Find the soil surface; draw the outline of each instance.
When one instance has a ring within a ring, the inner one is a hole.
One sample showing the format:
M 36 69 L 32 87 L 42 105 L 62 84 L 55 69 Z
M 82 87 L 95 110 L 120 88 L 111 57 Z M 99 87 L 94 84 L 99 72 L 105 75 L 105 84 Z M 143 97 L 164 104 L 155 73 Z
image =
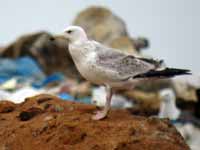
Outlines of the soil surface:
M 0 150 L 188 150 L 189 148 L 181 136 L 177 131 L 173 125 L 171 125 L 167 119 L 163 119 L 163 120 L 150 117 L 148 118 L 134 115 L 127 110 L 112 110 L 106 119 L 99 121 L 90 120 L 93 113 L 97 108 L 92 105 L 88 105 L 80 103 L 65 101 L 61 100 L 56 97 L 48 95 L 40 95 L 32 98 L 27 98 L 25 102 L 17 105 L 7 101 L 0 101 Z

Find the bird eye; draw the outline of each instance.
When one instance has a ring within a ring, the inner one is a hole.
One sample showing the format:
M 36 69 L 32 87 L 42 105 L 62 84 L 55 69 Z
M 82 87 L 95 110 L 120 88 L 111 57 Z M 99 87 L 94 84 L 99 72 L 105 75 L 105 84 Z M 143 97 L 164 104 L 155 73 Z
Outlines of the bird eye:
M 68 34 L 72 33 L 72 30 L 68 30 L 67 33 L 70 33 Z

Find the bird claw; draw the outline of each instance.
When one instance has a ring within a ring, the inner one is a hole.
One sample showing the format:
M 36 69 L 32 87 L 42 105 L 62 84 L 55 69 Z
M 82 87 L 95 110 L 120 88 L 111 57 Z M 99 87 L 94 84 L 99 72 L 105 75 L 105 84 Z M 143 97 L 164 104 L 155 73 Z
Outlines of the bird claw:
M 96 110 L 95 115 L 92 116 L 92 120 L 99 120 L 104 119 L 107 115 L 108 114 L 104 111 L 97 111 Z

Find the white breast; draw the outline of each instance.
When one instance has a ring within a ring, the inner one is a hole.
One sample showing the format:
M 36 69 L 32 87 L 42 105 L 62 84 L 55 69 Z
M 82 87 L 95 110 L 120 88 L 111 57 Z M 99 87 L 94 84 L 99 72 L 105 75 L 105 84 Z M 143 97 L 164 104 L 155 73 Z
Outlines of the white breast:
M 78 70 L 83 77 L 88 80 L 92 82 L 97 84 L 101 84 L 100 81 L 101 83 L 99 76 L 100 71 L 96 69 L 96 53 L 83 48 L 84 47 L 74 45 L 70 45 L 69 50 L 75 64 Z

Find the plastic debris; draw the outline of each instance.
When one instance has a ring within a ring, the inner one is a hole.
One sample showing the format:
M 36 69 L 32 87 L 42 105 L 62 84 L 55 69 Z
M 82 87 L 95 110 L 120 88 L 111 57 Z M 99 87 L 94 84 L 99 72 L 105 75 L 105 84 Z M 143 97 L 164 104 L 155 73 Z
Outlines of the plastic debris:
M 27 79 L 36 81 L 44 79 L 46 77 L 35 60 L 28 56 L 24 56 L 26 57 L 21 57 L 16 59 L 0 58 L 0 83 L 3 83 L 8 80 L 14 77 L 19 78 L 22 80 L 27 80 Z
M 42 81 L 37 83 L 33 83 L 32 86 L 35 88 L 41 88 L 48 85 L 50 83 L 56 82 L 60 82 L 64 80 L 64 75 L 61 73 L 55 73 L 47 77 Z
M 58 94 L 59 98 L 63 99 L 64 100 L 74 100 L 74 97 L 67 93 L 62 93 Z
M 11 101 L 15 103 L 20 103 L 24 101 L 27 97 L 31 97 L 44 92 L 44 90 L 38 90 L 31 87 L 24 87 L 22 88 L 17 90 L 13 92 L 0 91 L 0 100 L 7 100 Z
M 17 79 L 15 78 L 11 78 L 11 79 L 7 81 L 0 85 L 0 89 L 3 90 L 12 90 L 16 88 L 17 86 Z
M 76 98 L 67 93 L 62 93 L 58 94 L 58 97 L 64 100 L 66 100 L 80 102 L 88 104 L 92 103 L 91 102 L 91 98 L 90 97 L 86 97 Z

